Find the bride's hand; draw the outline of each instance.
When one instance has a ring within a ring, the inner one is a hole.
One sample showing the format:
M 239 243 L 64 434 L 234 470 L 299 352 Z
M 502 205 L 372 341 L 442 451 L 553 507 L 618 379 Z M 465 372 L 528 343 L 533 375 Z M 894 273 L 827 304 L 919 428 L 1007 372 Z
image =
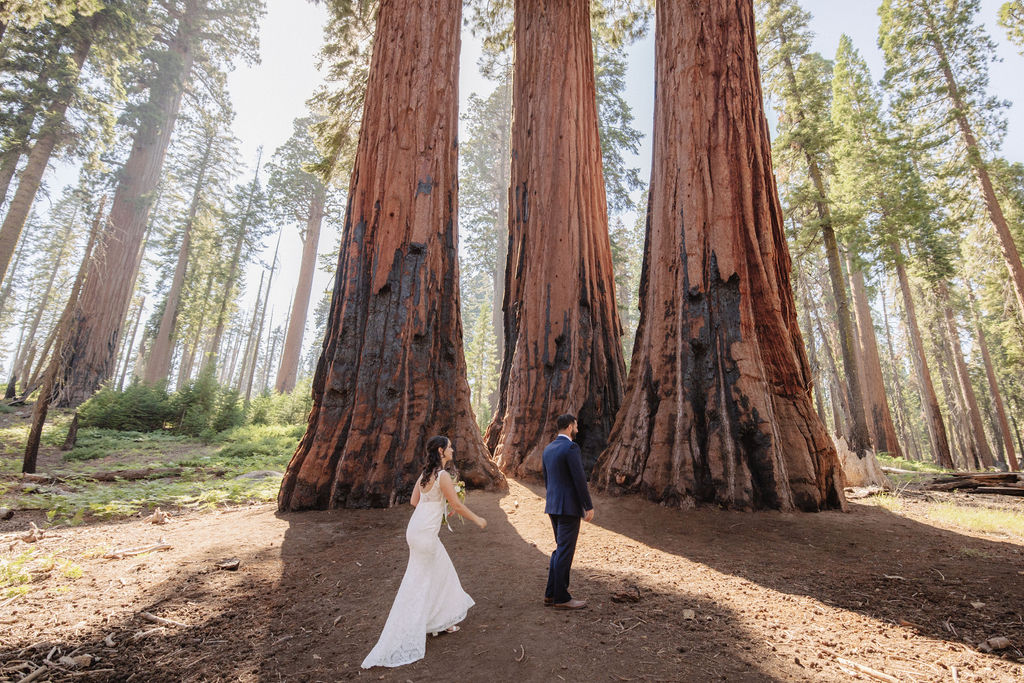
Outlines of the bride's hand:
M 479 520 L 478 524 L 481 529 L 485 529 L 487 525 L 487 520 L 481 517 Z

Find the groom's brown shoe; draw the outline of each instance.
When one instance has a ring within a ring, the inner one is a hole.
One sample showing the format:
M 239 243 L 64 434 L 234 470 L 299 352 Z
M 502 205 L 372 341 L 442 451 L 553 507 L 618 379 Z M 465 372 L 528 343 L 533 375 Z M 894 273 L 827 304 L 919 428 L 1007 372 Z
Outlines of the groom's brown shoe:
M 552 606 L 557 609 L 577 610 L 585 608 L 587 605 L 586 601 L 573 599 L 567 602 L 554 604 Z

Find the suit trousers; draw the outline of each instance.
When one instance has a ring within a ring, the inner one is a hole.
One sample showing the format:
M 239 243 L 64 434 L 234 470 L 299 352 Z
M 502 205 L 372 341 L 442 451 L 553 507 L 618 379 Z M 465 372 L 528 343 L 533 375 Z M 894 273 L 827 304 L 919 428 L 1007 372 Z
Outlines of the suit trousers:
M 572 515 L 557 515 L 549 515 L 551 520 L 557 546 L 551 557 L 549 565 L 549 572 L 545 596 L 557 604 L 568 602 L 572 599 L 568 591 L 570 570 L 574 555 L 581 522 L 581 517 Z

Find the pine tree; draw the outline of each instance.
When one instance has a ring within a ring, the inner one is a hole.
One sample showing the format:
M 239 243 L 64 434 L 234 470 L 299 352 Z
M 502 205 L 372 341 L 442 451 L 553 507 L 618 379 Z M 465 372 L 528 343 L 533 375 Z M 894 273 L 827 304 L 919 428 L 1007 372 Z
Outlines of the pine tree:
M 851 450 L 861 458 L 872 445 L 865 412 L 853 317 L 847 294 L 839 243 L 833 219 L 828 180 L 832 162 L 831 155 L 834 133 L 829 113 L 831 104 L 831 65 L 818 54 L 810 51 L 812 34 L 809 28 L 810 15 L 802 9 L 796 0 L 757 0 L 761 15 L 757 29 L 766 92 L 775 100 L 782 115 L 778 135 L 773 144 L 780 166 L 800 164 L 805 181 L 793 192 L 813 216 L 808 226 L 820 235 L 824 247 L 832 295 L 836 303 L 836 317 L 851 421 L 847 436 Z
M 1009 0 L 1000 7 L 999 16 L 999 23 L 1006 30 L 1008 39 L 1019 47 L 1024 55 L 1024 0 Z
M 884 0 L 879 10 L 881 20 L 879 41 L 886 59 L 886 84 L 896 95 L 896 112 L 912 127 L 916 140 L 941 149 L 952 159 L 966 164 L 978 184 L 993 228 L 998 237 L 1006 267 L 1009 272 L 1020 316 L 1024 322 L 1024 268 L 988 168 L 1006 123 L 1000 112 L 1006 105 L 988 94 L 988 64 L 996 59 L 995 45 L 977 19 L 979 0 L 964 0 L 954 3 L 936 4 L 927 0 Z
M 300 235 L 303 245 L 299 276 L 287 326 L 287 333 L 282 351 L 281 365 L 278 369 L 274 387 L 276 392 L 283 393 L 292 392 L 297 381 L 302 344 L 309 306 L 320 238 L 320 232 L 324 217 L 330 210 L 328 203 L 328 186 L 321 178 L 310 171 L 321 161 L 309 128 L 316 122 L 314 118 L 300 118 L 293 123 L 293 134 L 285 144 L 277 150 L 269 166 L 270 177 L 269 186 L 279 219 L 289 224 L 296 223 L 300 225 Z

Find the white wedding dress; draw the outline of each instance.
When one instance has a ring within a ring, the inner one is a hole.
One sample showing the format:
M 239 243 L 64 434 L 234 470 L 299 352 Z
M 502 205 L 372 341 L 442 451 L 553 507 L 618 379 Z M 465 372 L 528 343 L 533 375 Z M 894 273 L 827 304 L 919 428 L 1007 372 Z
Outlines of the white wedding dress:
M 361 664 L 363 669 L 375 666 L 396 667 L 415 662 L 425 656 L 426 634 L 442 631 L 462 621 L 475 602 L 462 588 L 455 569 L 438 536 L 441 525 L 445 502 L 439 483 L 436 479 L 430 490 L 422 493 L 405 532 L 410 554 L 407 568 L 379 640 Z M 445 471 L 438 476 L 449 476 Z

